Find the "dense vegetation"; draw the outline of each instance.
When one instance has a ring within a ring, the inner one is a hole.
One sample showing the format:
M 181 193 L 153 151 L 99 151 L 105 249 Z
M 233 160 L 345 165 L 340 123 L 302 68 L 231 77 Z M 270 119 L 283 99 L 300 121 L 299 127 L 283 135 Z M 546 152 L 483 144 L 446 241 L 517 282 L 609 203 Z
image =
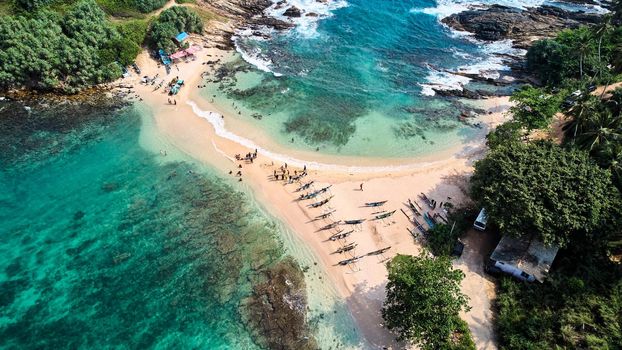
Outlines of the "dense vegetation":
M 165 0 L 127 0 L 123 1 L 103 0 L 15 0 L 14 7 L 14 15 L 0 16 L 0 89 L 24 87 L 38 90 L 74 93 L 86 87 L 110 81 L 120 77 L 123 68 L 134 61 L 147 37 L 150 42 L 168 49 L 175 48 L 171 38 L 180 31 L 201 32 L 203 24 L 201 19 L 193 11 L 183 7 L 174 7 L 163 11 L 151 27 L 148 19 L 138 18 L 110 21 L 102 7 L 110 14 L 119 14 L 114 8 L 123 8 L 129 11 L 150 11 L 163 5 Z
M 527 60 L 528 69 L 547 84 L 562 86 L 572 85 L 582 81 L 589 82 L 606 82 L 611 80 L 614 75 L 622 72 L 622 27 L 613 26 L 611 16 L 605 16 L 602 23 L 597 27 L 592 28 L 582 27 L 578 29 L 562 31 L 555 39 L 537 41 L 529 50 L 527 54 Z
M 387 296 L 382 310 L 382 314 L 387 328 L 397 333 L 400 340 L 404 340 L 417 345 L 422 349 L 476 349 L 466 324 L 459 316 L 459 312 L 468 310 L 468 299 L 460 292 L 460 283 L 465 275 L 459 270 L 454 270 L 448 257 L 434 258 L 424 254 L 420 256 L 397 255 L 388 264 L 388 273 Z
M 203 25 L 201 18 L 194 12 L 186 7 L 176 6 L 163 11 L 158 18 L 152 25 L 149 37 L 149 43 L 154 48 L 160 48 L 169 51 L 175 49 L 175 43 L 170 39 L 182 31 L 197 33 L 202 33 Z
M 113 46 L 121 37 L 112 25 L 106 20 L 104 12 L 92 1 L 85 0 L 77 4 L 64 16 L 45 10 L 39 11 L 31 17 L 15 16 L 4 16 L 0 18 L 0 87 L 28 86 L 37 89 L 58 89 L 69 92 L 89 85 L 101 83 L 118 77 L 121 72 L 120 66 L 114 62 L 115 58 L 123 54 L 123 49 Z
M 101 7 L 108 13 L 114 16 L 123 17 L 135 16 L 136 12 L 143 13 L 147 13 L 160 8 L 166 4 L 167 0 L 97 0 Z
M 569 254 L 565 257 L 558 257 L 560 267 L 544 284 L 522 284 L 504 277 L 500 282 L 497 294 L 497 327 L 501 348 L 506 349 L 620 349 L 622 345 L 622 281 L 619 266 L 607 261 L 593 261 L 585 251 L 578 251 L 573 255 Z
M 622 349 L 622 267 L 619 262 L 622 251 L 622 205 L 620 201 L 622 185 L 622 89 L 607 93 L 590 93 L 587 87 L 594 84 L 609 85 L 622 79 L 622 0 L 616 3 L 618 10 L 597 26 L 563 31 L 557 38 L 537 42 L 528 52 L 528 69 L 546 85 L 542 88 L 525 88 L 516 92 L 512 99 L 518 104 L 512 109 L 514 120 L 504 124 L 488 135 L 489 154 L 476 165 L 476 172 L 472 179 L 472 197 L 487 208 L 491 225 L 504 234 L 535 236 L 546 242 L 563 245 L 545 283 L 525 284 L 503 277 L 498 287 L 496 304 L 497 312 L 496 323 L 500 349 Z M 550 141 L 532 141 L 531 129 L 547 129 L 555 112 L 564 112 L 567 118 L 563 123 L 563 139 L 554 144 Z
M 503 233 L 518 236 L 536 234 L 544 243 L 565 246 L 575 235 L 589 235 L 601 231 L 601 224 L 610 218 L 615 207 L 620 204 L 618 190 L 612 185 L 610 173 L 594 164 L 583 151 L 566 150 L 549 142 L 523 143 L 511 142 L 492 150 L 486 158 L 476 164 L 475 173 L 471 180 L 473 196 L 481 206 L 487 208 L 489 218 Z

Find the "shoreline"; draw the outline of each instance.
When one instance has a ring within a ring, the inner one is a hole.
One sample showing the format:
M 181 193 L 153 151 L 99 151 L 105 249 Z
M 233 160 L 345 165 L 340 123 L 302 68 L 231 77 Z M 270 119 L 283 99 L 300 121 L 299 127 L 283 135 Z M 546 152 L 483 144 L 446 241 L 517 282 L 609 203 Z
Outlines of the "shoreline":
M 179 72 L 174 68 L 172 73 L 187 82 L 176 97 L 177 105 L 167 105 L 167 96 L 135 81 L 135 91 L 152 111 L 154 126 L 161 140 L 141 138 L 141 145 L 155 152 L 162 152 L 162 144 L 169 144 L 193 159 L 217 169 L 224 178 L 232 177 L 231 182 L 252 193 L 253 198 L 271 215 L 279 220 L 309 248 L 317 260 L 319 266 L 327 275 L 335 289 L 348 306 L 351 314 L 368 347 L 382 347 L 400 348 L 404 345 L 396 343 L 392 334 L 382 327 L 381 308 L 386 280 L 385 260 L 397 254 L 418 254 L 422 245 L 413 239 L 408 230 L 412 225 L 399 209 L 408 209 L 402 205 L 409 199 L 415 200 L 421 191 L 441 203 L 449 198 L 454 205 L 465 200 L 466 180 L 472 170 L 473 160 L 482 156 L 485 150 L 483 138 L 473 144 L 463 145 L 461 151 L 438 155 L 435 162 L 425 163 L 414 161 L 415 167 L 372 171 L 362 169 L 356 173 L 341 169 L 314 168 L 309 161 L 307 181 L 314 180 L 316 188 L 332 185 L 330 192 L 333 198 L 328 205 L 335 210 L 332 220 L 368 219 L 351 234 L 357 245 L 356 254 L 361 255 L 388 246 L 392 248 L 380 258 L 375 256 L 366 257 L 356 264 L 356 269 L 333 265 L 350 256 L 333 253 L 340 244 L 325 241 L 331 235 L 318 229 L 330 223 L 331 219 L 311 221 L 317 216 L 324 213 L 326 209 L 309 208 L 310 201 L 304 202 L 296 201 L 298 193 L 294 192 L 298 185 L 288 185 L 272 179 L 272 173 L 282 165 L 281 160 L 269 157 L 270 151 L 260 153 L 252 165 L 235 161 L 234 155 L 250 153 L 254 150 L 226 138 L 218 136 L 212 124 L 195 114 L 188 102 L 200 98 L 196 88 L 202 81 L 203 59 L 221 58 L 230 53 L 213 48 L 200 50 L 197 60 L 179 64 Z M 493 348 L 490 306 L 490 299 L 480 300 L 482 295 L 490 295 L 492 287 L 482 282 L 485 278 L 477 270 L 480 261 L 465 264 L 464 257 L 456 261 L 455 266 L 464 270 L 469 277 L 463 281 L 465 293 L 482 305 L 472 305 L 472 310 L 464 316 L 471 328 L 478 348 Z M 371 221 L 373 209 L 361 208 L 362 203 L 387 199 L 386 210 L 397 210 L 389 220 Z M 484 116 L 493 123 L 503 119 L 503 111 L 494 110 L 507 104 L 507 97 L 481 101 L 493 113 Z M 143 52 L 138 60 L 144 75 L 152 76 L 163 70 Z M 199 104 L 218 113 L 217 108 L 204 99 Z M 242 182 L 227 172 L 242 171 Z M 298 171 L 302 169 L 291 162 L 288 169 Z M 364 183 L 364 191 L 359 190 L 360 183 Z M 339 164 L 339 157 L 334 157 L 335 163 Z

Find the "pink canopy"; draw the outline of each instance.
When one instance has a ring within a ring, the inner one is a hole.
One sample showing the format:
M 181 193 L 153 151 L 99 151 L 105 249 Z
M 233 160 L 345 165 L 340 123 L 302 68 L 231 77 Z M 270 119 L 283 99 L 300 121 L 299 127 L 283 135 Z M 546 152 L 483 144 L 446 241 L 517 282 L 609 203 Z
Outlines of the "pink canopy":
M 194 45 L 185 50 L 181 50 L 169 56 L 172 59 L 177 59 L 185 57 L 185 56 L 192 55 L 198 51 L 201 50 L 201 47 L 197 45 Z

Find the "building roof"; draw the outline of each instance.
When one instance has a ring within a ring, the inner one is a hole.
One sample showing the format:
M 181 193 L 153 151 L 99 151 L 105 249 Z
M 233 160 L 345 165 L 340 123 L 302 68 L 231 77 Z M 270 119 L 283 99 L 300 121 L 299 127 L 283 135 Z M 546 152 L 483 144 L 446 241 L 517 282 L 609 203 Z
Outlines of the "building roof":
M 525 272 L 534 276 L 539 282 L 543 282 L 546 277 L 559 249 L 557 246 L 546 246 L 538 240 L 532 237 L 525 237 L 517 238 L 504 235 L 501 240 L 491 255 L 491 260 L 499 261 L 516 266 Z
M 187 38 L 188 36 L 189 35 L 185 32 L 180 32 L 175 38 L 175 39 L 177 42 L 181 42 Z

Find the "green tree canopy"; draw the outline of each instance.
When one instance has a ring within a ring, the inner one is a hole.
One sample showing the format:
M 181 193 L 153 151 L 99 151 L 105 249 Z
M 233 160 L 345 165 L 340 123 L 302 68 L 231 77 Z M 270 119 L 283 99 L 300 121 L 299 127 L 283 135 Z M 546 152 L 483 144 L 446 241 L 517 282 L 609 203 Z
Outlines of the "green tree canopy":
M 183 6 L 174 6 L 162 12 L 156 21 L 152 24 L 149 36 L 149 44 L 156 49 L 162 49 L 170 51 L 175 49 L 175 45 L 172 39 L 179 33 L 183 31 L 194 33 L 202 33 L 203 29 L 203 23 L 200 17 L 192 10 Z
M 387 288 L 387 296 L 382 311 L 383 318 L 388 329 L 397 332 L 398 339 L 408 341 L 418 345 L 423 349 L 475 349 L 466 325 L 459 317 L 459 312 L 468 310 L 467 297 L 460 292 L 460 283 L 465 275 L 459 270 L 454 270 L 449 259 L 445 257 L 434 258 L 426 255 L 418 256 L 398 255 L 387 264 L 389 274 Z
M 498 311 L 496 321 L 500 349 L 619 349 L 622 344 L 622 282 L 619 268 L 609 261 L 600 261 L 595 265 L 593 258 L 580 253 L 567 258 L 561 257 L 560 264 L 564 267 L 558 269 L 542 284 L 537 283 L 527 285 L 504 277 L 500 282 L 495 303 Z
M 515 91 L 509 99 L 516 104 L 509 109 L 513 115 L 513 119 L 528 130 L 547 128 L 551 122 L 553 117 L 560 107 L 560 96 L 548 94 L 542 89 L 529 86 L 524 86 L 520 89 Z
M 475 172 L 471 180 L 471 196 L 482 206 L 486 208 L 490 221 L 499 227 L 503 233 L 518 236 L 536 234 L 547 244 L 566 245 L 577 234 L 597 234 L 597 229 L 602 223 L 610 218 L 613 208 L 619 205 L 619 191 L 612 185 L 610 172 L 600 168 L 589 159 L 586 153 L 576 150 L 566 150 L 548 142 L 527 143 L 512 143 L 496 147 L 482 160 L 476 163 Z
M 146 28 L 145 22 L 119 27 L 124 29 L 123 35 L 107 19 L 105 14 L 94 0 L 82 0 L 77 2 L 61 15 L 44 8 L 33 13 L 28 17 L 20 16 L 0 16 L 0 88 L 28 87 L 40 90 L 54 90 L 72 93 L 86 87 L 115 79 L 121 75 L 121 68 L 118 63 L 125 65 L 131 63 L 139 52 Z
M 499 125 L 492 131 L 486 136 L 487 141 L 486 143 L 488 147 L 492 149 L 513 142 L 519 142 L 524 135 L 525 134 L 519 122 L 512 120 Z

